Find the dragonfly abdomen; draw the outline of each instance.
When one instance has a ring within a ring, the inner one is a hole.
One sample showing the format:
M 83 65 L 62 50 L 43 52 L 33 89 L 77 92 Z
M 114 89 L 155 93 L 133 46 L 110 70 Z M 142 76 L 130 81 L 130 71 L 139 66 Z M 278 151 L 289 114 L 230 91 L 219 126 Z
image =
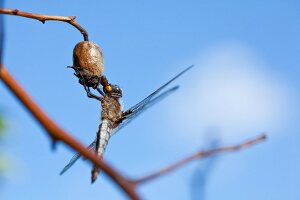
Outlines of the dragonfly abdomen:
M 99 133 L 98 134 L 97 132 L 97 137 L 96 146 L 96 152 L 99 157 L 103 157 L 102 156 L 105 150 L 109 139 L 111 135 L 112 129 L 112 122 L 111 124 L 110 120 L 104 119 L 100 125 L 99 129 Z M 100 144 L 97 145 L 97 143 L 98 143 Z M 99 136 L 98 135 L 99 134 Z
M 99 124 L 99 128 L 97 132 L 96 143 L 95 153 L 102 159 L 102 157 L 104 153 L 110 137 L 112 132 L 112 123 L 110 120 L 104 119 L 100 125 Z M 94 166 L 91 173 L 91 179 L 92 183 L 96 180 L 98 175 L 100 171 L 96 166 Z

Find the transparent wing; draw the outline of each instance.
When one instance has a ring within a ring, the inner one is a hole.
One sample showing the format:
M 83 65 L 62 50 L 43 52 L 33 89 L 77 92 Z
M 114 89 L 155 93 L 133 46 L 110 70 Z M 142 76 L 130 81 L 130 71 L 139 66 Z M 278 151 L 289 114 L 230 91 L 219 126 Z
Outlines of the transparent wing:
M 193 67 L 195 66 L 193 65 L 192 65 L 187 68 L 174 77 L 166 83 L 160 87 L 140 102 L 135 105 L 124 112 L 120 125 L 113 130 L 113 134 L 117 132 L 121 129 L 127 125 L 144 111 L 148 108 L 160 101 L 172 93 L 176 91 L 179 87 L 180 86 L 176 86 L 158 95 L 160 91 L 161 91 L 172 82 Z
M 180 87 L 178 86 L 176 86 L 164 92 L 158 96 L 152 99 L 142 106 L 138 107 L 138 109 L 135 109 L 134 112 L 126 116 L 126 117 L 119 126 L 114 129 L 112 134 L 114 134 L 127 125 L 134 119 L 140 115 L 140 114 L 153 105 L 157 103 L 174 92 Z
M 76 153 L 70 160 L 68 164 L 64 167 L 60 173 L 60 175 L 64 174 L 68 169 L 72 167 L 79 158 L 82 157 L 80 153 Z M 96 149 L 95 148 L 95 143 L 97 142 L 93 141 L 87 148 L 87 149 L 92 150 Z
M 124 119 L 120 125 L 113 130 L 112 134 L 116 133 L 117 132 L 122 128 L 129 124 L 131 121 L 148 108 L 166 97 L 177 90 L 179 87 L 180 86 L 176 86 L 164 92 L 155 98 L 150 101 L 146 104 L 144 104 L 144 107 L 140 107 L 140 109 L 136 110 L 134 116 L 133 114 Z M 64 167 L 60 173 L 60 175 L 64 174 L 65 172 L 73 166 L 80 157 L 82 157 L 81 154 L 77 153 L 70 159 L 70 160 L 68 164 Z M 93 141 L 87 148 L 90 150 L 95 150 L 96 142 L 97 141 Z
M 174 92 L 180 87 L 178 86 L 173 87 L 162 93 L 157 96 L 158 93 L 172 82 L 183 74 L 194 66 L 195 65 L 191 65 L 166 83 L 159 88 L 144 99 L 140 102 L 134 106 L 125 111 L 123 115 L 122 121 L 119 125 L 119 126 L 114 129 L 112 133 L 113 134 L 117 132 L 121 129 L 127 125 L 144 111 L 148 108 L 155 104 Z M 60 173 L 60 175 L 61 175 L 67 171 L 67 170 L 82 156 L 78 153 L 73 156 L 69 162 L 63 169 Z M 96 142 L 94 140 L 88 147 L 88 149 L 93 150 L 95 149 Z
M 172 82 L 183 74 L 194 66 L 195 65 L 192 65 L 190 66 L 181 72 L 173 78 L 159 88 L 144 99 L 140 102 L 134 106 L 130 108 L 125 112 L 124 113 L 123 119 L 125 119 L 133 115 L 135 115 L 135 113 L 140 112 L 140 110 L 152 100 L 156 95 L 157 94 Z
M 116 133 L 117 132 L 131 122 L 131 121 L 148 108 L 153 105 L 159 101 L 163 99 L 170 94 L 176 91 L 179 87 L 180 86 L 176 86 L 168 90 L 161 94 L 157 97 L 148 102 L 148 104 L 145 104 L 142 110 L 142 106 L 138 111 L 137 109 L 134 115 L 133 114 L 129 116 L 124 120 L 122 122 L 118 127 L 113 130 L 112 134 Z M 80 153 L 76 153 L 71 159 L 69 162 L 62 170 L 59 174 L 59 175 L 63 175 L 66 171 L 72 167 L 81 156 L 81 154 Z M 96 141 L 93 141 L 87 148 L 90 150 L 95 150 L 96 146 Z

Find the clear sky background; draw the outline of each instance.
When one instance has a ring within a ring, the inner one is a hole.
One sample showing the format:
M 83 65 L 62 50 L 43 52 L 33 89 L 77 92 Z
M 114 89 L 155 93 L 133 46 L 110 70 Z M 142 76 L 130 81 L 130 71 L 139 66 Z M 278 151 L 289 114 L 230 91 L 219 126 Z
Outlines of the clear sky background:
M 131 177 L 139 177 L 209 145 L 209 141 L 216 139 L 222 144 L 233 144 L 266 132 L 269 137 L 268 141 L 252 148 L 235 153 L 220 156 L 213 162 L 196 161 L 169 175 L 142 186 L 139 191 L 145 199 L 207 199 L 279 200 L 284 199 L 295 200 L 300 198 L 300 177 L 299 173 L 300 159 L 299 87 L 300 59 L 300 5 L 298 1 L 191 1 L 68 1 L 6 1 L 5 7 L 53 15 L 75 15 L 79 23 L 88 30 L 90 39 L 102 47 L 105 57 L 105 73 L 111 82 L 119 84 L 123 89 L 125 109 L 132 106 L 190 64 L 196 64 L 195 68 L 176 81 L 181 87 L 178 92 L 147 111 L 111 139 L 104 158 L 123 173 Z M 72 50 L 76 43 L 82 40 L 81 34 L 68 24 L 57 22 L 40 22 L 19 17 L 5 16 L 6 34 L 5 42 L 4 63 L 9 70 L 47 113 L 59 124 L 82 142 L 88 144 L 94 139 L 101 111 L 99 103 L 86 97 L 83 89 L 67 66 L 72 64 Z M 7 135 L 3 144 L 9 165 L 5 181 L 0 190 L 0 198 L 5 200 L 28 199 L 127 199 L 122 193 L 103 173 L 94 185 L 90 185 L 90 165 L 81 160 L 63 176 L 57 175 L 74 152 L 60 144 L 56 152 L 51 152 L 49 139 L 41 128 L 6 89 L 0 83 L 0 106 L 8 124 Z

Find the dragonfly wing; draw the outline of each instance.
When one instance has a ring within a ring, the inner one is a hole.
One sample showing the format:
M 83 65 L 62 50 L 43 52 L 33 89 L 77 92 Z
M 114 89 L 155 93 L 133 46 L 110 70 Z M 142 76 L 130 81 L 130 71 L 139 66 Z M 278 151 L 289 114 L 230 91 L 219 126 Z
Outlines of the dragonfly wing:
M 143 106 L 140 106 L 133 111 L 135 112 L 132 112 L 125 117 L 120 125 L 114 129 L 112 134 L 116 133 L 117 132 L 121 129 L 127 125 L 134 119 L 147 109 L 165 98 L 174 92 L 178 89 L 179 89 L 179 86 L 176 86 L 162 93 L 158 96 L 154 98 L 147 102 L 147 104 L 143 104 Z
M 147 104 L 143 104 L 143 106 L 140 106 L 134 110 L 136 112 L 131 112 L 131 114 L 126 116 L 126 117 L 119 126 L 114 129 L 113 130 L 111 135 L 112 135 L 117 132 L 121 129 L 127 125 L 140 114 L 148 108 L 160 101 L 172 93 L 176 91 L 179 87 L 180 86 L 176 86 L 164 92 L 150 101 L 147 102 Z M 71 168 L 80 157 L 82 157 L 80 153 L 76 153 L 70 160 L 68 164 L 64 167 L 60 173 L 60 175 L 64 174 L 67 170 Z M 96 142 L 97 138 L 87 147 L 90 151 L 91 150 L 95 151 L 96 147 Z
M 157 94 L 161 91 L 172 82 L 193 67 L 195 66 L 193 65 L 192 65 L 187 68 L 178 74 L 170 80 L 156 90 L 140 102 L 135 105 L 124 112 L 120 125 L 113 130 L 113 134 L 115 133 L 128 124 L 135 118 L 144 111 L 167 96 L 176 91 L 179 87 L 180 86 L 176 86 L 164 92 L 157 96 Z
M 180 86 L 176 86 L 164 92 L 157 96 L 156 95 L 172 82 L 183 74 L 194 66 L 195 65 L 191 65 L 170 80 L 159 88 L 144 99 L 140 102 L 126 111 L 124 113 L 122 121 L 119 126 L 114 129 L 112 133 L 112 135 L 127 125 L 140 114 L 148 108 L 160 101 L 172 93 L 176 91 L 179 87 Z M 67 171 L 81 156 L 79 153 L 76 153 L 69 162 L 63 169 L 60 174 L 61 175 Z M 95 141 L 89 145 L 87 149 L 94 150 L 95 150 L 96 141 L 95 143 Z
M 125 115 L 131 115 L 131 113 L 133 113 L 138 112 L 135 110 L 138 110 L 146 104 L 153 98 L 162 90 L 172 82 L 183 74 L 194 66 L 195 65 L 192 65 L 190 66 L 181 72 L 166 83 L 160 87 L 155 91 L 148 96 L 140 102 L 138 103 L 134 106 L 130 108 L 125 112 L 124 117 L 124 118 L 128 117 Z
M 60 173 L 60 175 L 64 174 L 67 170 L 71 168 L 80 157 L 82 157 L 80 153 L 76 153 L 70 160 L 68 164 L 64 167 Z M 96 142 L 94 140 L 87 148 L 87 149 L 92 150 L 96 149 L 95 148 L 95 146 Z

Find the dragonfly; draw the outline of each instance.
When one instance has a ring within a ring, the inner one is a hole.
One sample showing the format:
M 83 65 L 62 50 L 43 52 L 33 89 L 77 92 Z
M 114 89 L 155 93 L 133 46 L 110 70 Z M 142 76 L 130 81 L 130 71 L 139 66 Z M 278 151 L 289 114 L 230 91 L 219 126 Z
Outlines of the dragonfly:
M 92 94 L 88 95 L 89 97 L 94 98 L 100 101 L 102 106 L 101 117 L 101 122 L 96 133 L 96 138 L 87 148 L 92 151 L 95 152 L 100 159 L 103 159 L 103 155 L 105 151 L 106 147 L 111 136 L 130 123 L 134 119 L 147 109 L 171 94 L 176 91 L 180 87 L 177 85 L 163 91 L 166 87 L 176 79 L 192 68 L 195 65 L 191 65 L 182 71 L 174 77 L 153 92 L 141 101 L 127 110 L 123 111 L 120 101 L 122 97 L 122 92 L 121 88 L 117 85 L 112 84 L 108 83 L 107 78 L 103 75 L 101 78 L 101 84 L 103 87 L 103 92 L 98 86 L 97 91 L 101 94 L 99 96 Z M 64 174 L 67 170 L 71 168 L 74 164 L 81 156 L 81 154 L 77 153 L 71 159 L 68 164 L 64 167 L 60 173 L 60 175 Z M 91 181 L 93 184 L 96 180 L 100 171 L 100 169 L 96 166 L 94 164 L 91 173 Z M 92 93 L 87 87 L 86 91 Z

